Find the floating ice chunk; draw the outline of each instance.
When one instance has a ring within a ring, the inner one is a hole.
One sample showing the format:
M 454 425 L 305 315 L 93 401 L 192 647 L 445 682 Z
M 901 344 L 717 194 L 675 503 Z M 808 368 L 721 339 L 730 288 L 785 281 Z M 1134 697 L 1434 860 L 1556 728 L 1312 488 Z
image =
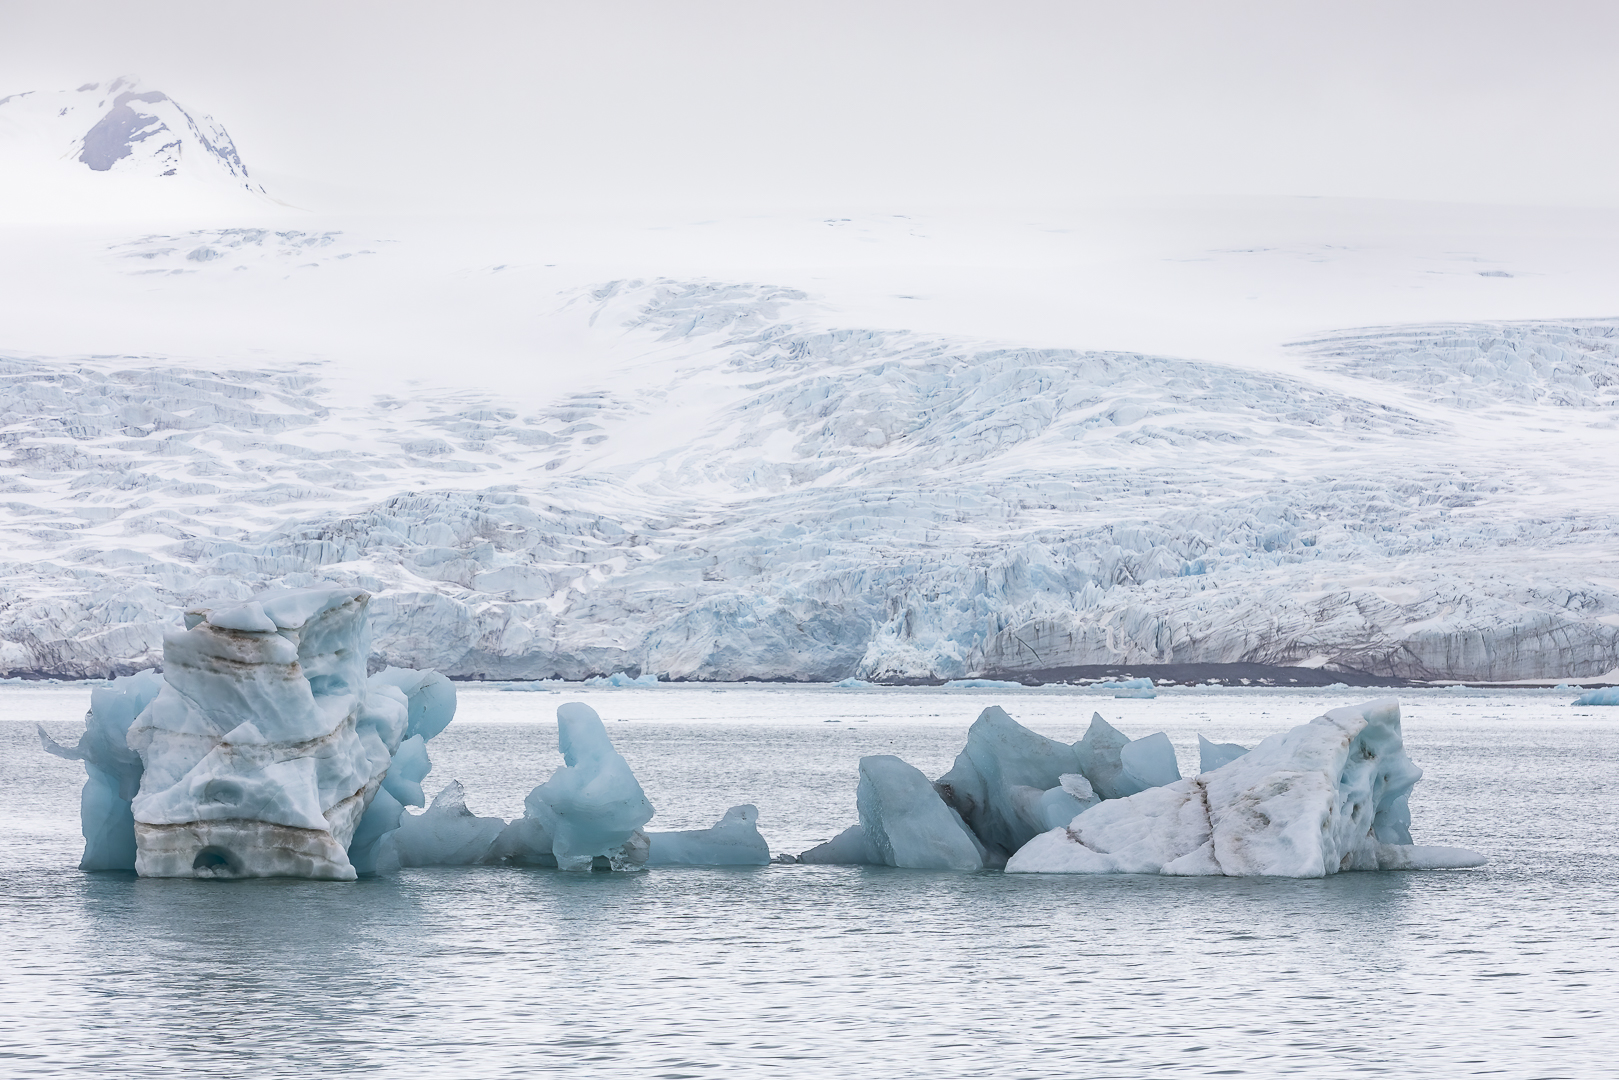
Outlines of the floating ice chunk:
M 1185 853 L 1198 851 L 1209 838 L 1208 817 L 1201 800 L 1201 792 L 1190 789 L 1191 780 L 1166 787 L 1155 787 L 1126 798 L 1103 801 L 1072 820 L 1065 828 L 1056 828 L 1031 840 L 1008 861 L 1006 872 L 1073 873 L 1156 873 Z
M 326 587 L 266 593 L 224 612 L 188 611 L 185 631 L 164 637 L 164 686 L 129 728 L 127 741 L 144 765 L 133 806 L 137 872 L 145 876 L 253 877 L 281 875 L 348 880 L 357 874 L 346 851 L 383 777 L 406 726 L 407 700 L 384 686 L 373 693 L 366 680 L 368 594 L 360 590 Z
M 1599 689 L 1586 693 L 1571 704 L 1577 706 L 1619 706 L 1619 686 Z
M 957 812 L 947 806 L 921 772 L 893 755 L 875 755 L 861 758 L 856 802 L 862 827 L 882 865 L 922 869 L 977 870 L 985 860 L 979 842 Z
M 1427 870 L 1472 868 L 1488 864 L 1489 859 L 1466 848 L 1445 846 L 1378 844 L 1376 854 L 1378 870 Z
M 1097 713 L 1093 713 L 1092 721 L 1081 741 L 1075 745 L 1078 771 L 1085 776 L 1098 796 L 1104 800 L 1120 798 L 1134 791 L 1123 778 L 1120 753 L 1130 740 Z
M 1347 870 L 1482 865 L 1483 857 L 1460 849 L 1411 846 L 1408 797 L 1421 772 L 1403 752 L 1398 702 L 1388 699 L 1331 711 L 1309 723 L 1268 738 L 1246 754 L 1213 771 L 1099 805 L 1062 828 L 1040 835 L 1013 856 L 1007 872 L 1152 872 L 1201 875 L 1315 877 Z
M 951 680 L 943 684 L 945 688 L 982 689 L 1021 689 L 1025 688 L 1024 684 L 1012 681 L 975 678 Z
M 1210 772 L 1246 754 L 1248 750 L 1240 745 L 1232 743 L 1213 743 L 1199 733 L 1200 773 Z
M 796 860 L 801 863 L 827 865 L 882 865 L 882 857 L 870 840 L 859 823 L 843 831 L 830 840 L 800 854 Z
M 380 870 L 390 862 L 389 847 L 398 865 L 404 867 L 451 866 L 477 865 L 491 861 L 492 849 L 507 823 L 501 818 L 476 816 L 466 807 L 464 790 L 458 781 L 451 781 L 434 799 L 430 806 L 421 814 L 404 814 L 396 830 L 383 839 L 377 859 Z
M 424 739 L 421 735 L 414 735 L 400 743 L 398 749 L 392 756 L 390 765 L 382 785 L 402 806 L 424 806 L 425 800 L 421 782 L 431 770 Z
M 863 688 L 872 686 L 870 682 L 856 678 L 848 678 L 833 684 L 839 688 Z
M 404 814 L 404 805 L 384 787 L 376 792 L 357 826 L 348 849 L 349 860 L 358 875 L 371 875 L 398 867 L 398 856 L 391 843 L 391 834 L 398 829 Z M 379 856 L 383 857 L 383 864 L 379 866 Z
M 758 810 L 754 805 L 746 804 L 730 808 L 717 824 L 710 829 L 648 833 L 649 845 L 647 866 L 681 865 L 713 866 L 766 865 L 771 861 L 768 845 L 757 829 Z
M 1039 804 L 1045 830 L 1065 826 L 1078 815 L 1101 801 L 1083 775 L 1074 773 L 1061 776 L 1059 785 L 1042 793 Z
M 1120 681 L 1108 681 L 1097 684 L 1098 688 L 1115 690 L 1114 698 L 1119 699 L 1151 699 L 1156 697 L 1153 680 L 1149 678 L 1136 678 Z
M 624 672 L 616 672 L 607 677 L 597 676 L 586 679 L 583 683 L 588 686 L 620 688 L 633 687 L 655 687 L 660 684 L 656 674 L 649 673 L 633 677 Z
M 1181 779 L 1174 750 L 1166 734 L 1159 732 L 1128 743 L 1119 751 L 1123 778 L 1139 790 L 1170 784 Z
M 1017 723 L 1000 707 L 988 707 L 970 726 L 966 744 L 949 771 L 934 784 L 945 804 L 956 810 L 988 851 L 991 864 L 996 866 L 1030 839 L 1047 828 L 1041 800 L 1045 791 L 1059 786 L 1061 775 L 1079 772 L 1079 760 L 1073 747 L 1044 737 Z
M 499 835 L 490 853 L 491 861 L 514 864 L 554 868 L 558 865 L 553 852 L 553 839 L 545 821 L 538 817 L 525 815 L 509 823 Z
M 454 682 L 436 671 L 406 669 L 389 667 L 370 677 L 369 683 L 373 688 L 383 685 L 390 685 L 400 690 L 408 700 L 408 720 L 404 735 L 407 740 L 419 735 L 424 741 L 429 741 L 445 729 L 453 719 L 457 706 L 457 697 Z
M 597 712 L 582 703 L 568 703 L 558 707 L 559 744 L 565 763 L 549 780 L 532 791 L 526 805 L 544 823 L 553 840 L 552 852 L 560 869 L 589 871 L 600 859 L 615 869 L 630 869 L 644 862 L 646 840 L 640 828 L 655 814 L 627 763 L 612 747 Z
M 57 744 L 41 727 L 38 732 L 45 749 L 56 756 L 84 762 L 88 778 L 81 794 L 81 827 L 86 843 L 79 867 L 84 870 L 135 870 L 136 846 L 131 801 L 139 790 L 142 768 L 141 760 L 126 744 L 126 734 L 132 722 L 161 691 L 163 676 L 151 671 L 114 679 L 109 685 L 93 689 L 85 732 L 71 749 Z
M 1093 714 L 1091 724 L 1082 740 L 1075 745 L 1079 771 L 1088 779 L 1098 796 L 1105 800 L 1123 798 L 1143 790 L 1180 779 L 1173 750 L 1165 734 L 1159 733 L 1132 742 L 1098 714 Z

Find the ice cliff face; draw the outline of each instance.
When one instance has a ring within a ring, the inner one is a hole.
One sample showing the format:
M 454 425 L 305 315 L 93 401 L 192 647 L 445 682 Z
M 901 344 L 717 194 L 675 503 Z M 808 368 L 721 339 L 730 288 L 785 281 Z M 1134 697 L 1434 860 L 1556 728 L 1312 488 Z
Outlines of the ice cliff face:
M 223 182 L 262 195 L 265 189 L 251 178 L 227 130 L 210 116 L 192 113 L 162 91 L 143 88 L 135 78 L 126 76 L 102 83 L 86 83 L 71 91 L 14 93 L 0 99 L 0 134 L 36 142 L 55 156 L 67 158 L 91 172 L 158 178 L 187 177 Z
M 993 347 L 895 331 L 843 328 L 795 289 L 710 283 L 618 282 L 578 296 L 565 316 L 646 358 L 634 378 L 603 375 L 533 406 L 479 392 L 377 387 L 369 400 L 340 399 L 317 366 L 202 367 L 148 358 L 0 361 L 0 671 L 98 677 L 156 665 L 176 610 L 244 600 L 260 589 L 336 581 L 369 591 L 377 660 L 461 676 L 575 678 L 621 670 L 699 679 L 957 677 L 1104 665 L 1264 662 L 1414 678 L 1507 679 L 1597 675 L 1619 667 L 1619 591 L 1611 492 L 1619 464 L 1591 455 L 1585 438 L 1619 424 L 1619 323 L 1476 325 L 1361 331 L 1299 345 L 1293 369 L 1277 374 L 1132 353 Z M 219 234 L 144 239 L 130 248 L 205 274 L 282 244 Z M 361 251 L 337 235 L 319 251 Z M 230 258 L 184 261 L 203 246 Z

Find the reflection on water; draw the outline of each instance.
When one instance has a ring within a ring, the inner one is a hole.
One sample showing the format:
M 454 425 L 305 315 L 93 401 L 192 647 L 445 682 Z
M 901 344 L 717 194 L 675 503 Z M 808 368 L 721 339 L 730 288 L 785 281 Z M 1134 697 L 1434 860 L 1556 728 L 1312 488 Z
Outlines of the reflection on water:
M 20 721 L 0 722 L 0 804 L 10 813 L 0 906 L 0 1073 L 9 1076 L 361 1075 L 938 1076 L 1610 1076 L 1619 990 L 1619 809 L 1608 790 L 1619 766 L 1619 725 L 1554 710 L 1552 698 L 1524 696 L 1417 703 L 1407 713 L 1412 754 L 1428 771 L 1415 817 L 1419 839 L 1469 844 L 1498 858 L 1476 873 L 1353 874 L 1320 881 L 1015 877 L 796 866 L 720 871 L 672 868 L 625 876 L 511 869 L 423 870 L 357 883 L 147 881 L 76 872 L 76 770 L 33 751 Z M 662 715 L 609 727 L 661 810 L 655 826 L 716 817 L 731 801 L 757 800 L 772 847 L 787 851 L 853 819 L 851 754 L 898 751 L 934 774 L 950 761 L 976 708 L 919 694 L 891 715 L 824 725 L 816 695 L 735 693 L 726 707 L 751 716 L 673 716 L 682 700 L 664 697 Z M 433 780 L 464 779 L 479 812 L 505 812 L 555 764 L 554 733 L 542 722 L 512 723 L 469 693 L 463 719 L 446 734 Z M 1259 700 L 1229 696 L 1171 705 L 1126 728 L 1143 735 L 1155 715 L 1179 745 L 1286 723 L 1254 716 Z M 1034 725 L 1064 738 L 1090 715 L 1070 703 Z M 917 722 L 917 702 L 949 717 Z

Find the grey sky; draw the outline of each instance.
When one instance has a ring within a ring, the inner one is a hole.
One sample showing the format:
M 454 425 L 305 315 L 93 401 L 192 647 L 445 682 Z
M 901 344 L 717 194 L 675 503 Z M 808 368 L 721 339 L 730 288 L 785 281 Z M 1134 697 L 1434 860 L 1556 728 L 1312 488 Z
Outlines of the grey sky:
M 1055 204 L 1095 197 L 1198 193 L 1286 194 L 1611 205 L 1619 203 L 1619 4 L 1607 3 L 787 3 L 126 3 L 0 3 L 0 92 L 66 87 L 127 72 L 226 123 L 250 168 L 270 180 L 390 207 L 686 204 L 717 207 Z

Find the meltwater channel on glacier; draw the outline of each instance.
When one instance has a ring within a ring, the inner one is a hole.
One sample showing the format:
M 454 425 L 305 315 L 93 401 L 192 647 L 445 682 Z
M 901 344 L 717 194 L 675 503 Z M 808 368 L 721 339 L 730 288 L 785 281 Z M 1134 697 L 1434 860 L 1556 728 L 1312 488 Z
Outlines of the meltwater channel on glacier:
M 1619 764 L 1619 727 L 1604 709 L 1571 707 L 1567 691 L 1402 690 L 1406 749 L 1427 774 L 1411 798 L 1419 840 L 1442 837 L 1490 855 L 1490 866 L 1464 872 L 1348 874 L 1313 880 L 945 874 L 870 867 L 653 868 L 641 874 L 574 874 L 503 867 L 413 870 L 357 882 L 147 880 L 77 871 L 79 766 L 40 753 L 32 724 L 71 739 L 89 699 L 83 686 L 0 686 L 0 925 L 0 1073 L 9 1076 L 417 1075 L 882 1076 L 1606 1076 L 1619 1049 L 1619 804 L 1609 790 Z M 1050 737 L 1077 740 L 1096 709 L 1132 737 L 1163 729 L 1194 772 L 1198 737 L 1241 744 L 1365 697 L 1365 690 L 1167 689 L 1152 701 L 1059 687 L 1017 690 L 744 686 L 593 689 L 463 690 L 457 720 L 436 740 L 428 792 L 460 779 L 474 812 L 516 816 L 525 793 L 557 766 L 555 706 L 566 699 L 591 703 L 658 810 L 653 829 L 705 828 L 736 803 L 753 802 L 772 851 L 802 851 L 848 824 L 860 756 L 893 753 L 935 776 L 949 767 L 974 717 L 992 703 Z

